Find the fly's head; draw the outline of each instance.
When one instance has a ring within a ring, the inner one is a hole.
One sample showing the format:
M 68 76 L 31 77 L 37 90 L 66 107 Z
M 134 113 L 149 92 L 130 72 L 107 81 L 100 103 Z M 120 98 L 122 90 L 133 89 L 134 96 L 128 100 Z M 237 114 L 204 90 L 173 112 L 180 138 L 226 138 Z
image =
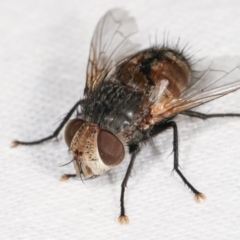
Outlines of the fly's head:
M 101 175 L 107 171 L 120 164 L 124 159 L 127 152 L 126 147 L 123 141 L 117 136 L 111 132 L 100 128 L 97 124 L 89 123 L 81 119 L 73 119 L 67 124 L 65 131 L 65 140 L 69 148 L 73 158 L 75 167 L 76 169 L 77 175 L 83 174 L 85 178 L 90 178 L 96 176 Z

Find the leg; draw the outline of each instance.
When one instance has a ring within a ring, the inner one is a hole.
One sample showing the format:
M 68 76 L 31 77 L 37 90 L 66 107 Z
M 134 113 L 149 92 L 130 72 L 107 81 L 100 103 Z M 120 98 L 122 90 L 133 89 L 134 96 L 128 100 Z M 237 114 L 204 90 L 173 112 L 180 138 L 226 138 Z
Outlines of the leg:
M 130 162 L 126 173 L 123 181 L 121 185 L 121 191 L 120 204 L 121 210 L 120 215 L 118 219 L 120 224 L 128 224 L 129 222 L 129 218 L 125 215 L 125 211 L 124 200 L 125 189 L 127 185 L 127 182 L 131 173 L 131 171 L 133 167 L 135 159 L 140 149 L 139 150 L 139 146 L 132 154 Z
M 186 111 L 181 112 L 181 114 L 186 115 L 191 117 L 195 117 L 200 118 L 204 120 L 209 118 L 224 117 L 240 117 L 240 114 L 235 113 L 219 114 L 206 114 L 198 112 L 188 110 Z
M 64 118 L 63 120 L 58 127 L 52 134 L 47 137 L 43 138 L 39 140 L 27 142 L 15 140 L 14 142 L 13 140 L 11 147 L 15 147 L 19 145 L 31 145 L 40 144 L 53 138 L 57 137 L 59 133 L 62 129 L 66 123 L 70 118 L 78 106 L 80 104 L 81 100 L 75 104 Z
M 178 150 L 178 135 L 177 126 L 175 122 L 174 121 L 170 121 L 160 125 L 156 125 L 150 132 L 150 136 L 152 136 L 156 135 L 161 132 L 171 127 L 172 129 L 173 127 L 173 144 L 174 160 L 174 164 L 173 171 L 174 169 L 183 181 L 191 190 L 195 195 L 195 201 L 199 203 L 202 198 L 204 201 L 205 197 L 204 194 L 203 194 L 195 189 L 187 180 L 179 169 Z
M 69 179 L 70 178 L 75 178 L 76 176 L 76 174 L 64 174 L 64 176 L 63 174 L 59 180 L 61 181 L 65 181 Z

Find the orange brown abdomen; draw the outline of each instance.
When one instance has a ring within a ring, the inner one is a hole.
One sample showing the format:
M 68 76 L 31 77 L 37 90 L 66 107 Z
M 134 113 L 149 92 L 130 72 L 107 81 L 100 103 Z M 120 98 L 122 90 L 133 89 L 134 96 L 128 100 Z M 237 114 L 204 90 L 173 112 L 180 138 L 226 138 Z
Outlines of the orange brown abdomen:
M 158 49 L 152 48 L 140 52 L 133 56 L 121 65 L 120 65 L 117 79 L 121 81 L 121 83 L 128 86 L 139 92 L 146 93 L 150 91 L 152 87 L 158 84 L 159 81 L 164 80 L 168 80 L 167 92 L 175 98 L 179 97 L 183 91 L 187 88 L 191 78 L 191 69 L 187 59 L 183 55 L 183 54 L 168 48 L 162 48 Z

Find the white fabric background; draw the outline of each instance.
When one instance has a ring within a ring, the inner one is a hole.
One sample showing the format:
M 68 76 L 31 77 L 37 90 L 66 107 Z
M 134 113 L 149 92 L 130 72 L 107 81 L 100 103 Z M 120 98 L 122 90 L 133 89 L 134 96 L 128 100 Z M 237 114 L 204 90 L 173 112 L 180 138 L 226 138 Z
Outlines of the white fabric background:
M 126 192 L 126 209 L 131 223 L 126 226 L 118 225 L 120 186 L 126 170 L 127 162 L 110 173 L 84 184 L 80 181 L 58 182 L 61 174 L 74 172 L 73 166 L 58 167 L 70 160 L 63 139 L 32 147 L 21 146 L 15 149 L 9 149 L 12 139 L 29 140 L 38 139 L 47 135 L 55 129 L 59 121 L 82 94 L 85 81 L 85 72 L 90 41 L 95 26 L 102 15 L 112 7 L 123 7 L 137 19 L 140 39 L 144 47 L 149 46 L 149 35 L 153 38 L 156 32 L 160 43 L 164 32 L 170 32 L 170 39 L 176 42 L 180 36 L 183 44 L 190 43 L 193 53 L 199 51 L 197 55 L 211 57 L 240 54 L 240 4 L 238 0 L 212 1 L 165 1 L 125 0 L 118 4 L 113 1 L 70 0 L 66 1 L 50 0 L 33 1 L 21 0 L 2 0 L 0 4 L 0 124 L 1 128 L 0 141 L 1 164 L 0 187 L 0 239 L 175 239 L 239 239 L 240 233 L 240 182 L 239 119 L 212 119 L 204 122 L 200 120 L 181 117 L 178 121 L 180 141 L 180 163 L 184 174 L 195 187 L 206 194 L 207 200 L 199 205 L 195 203 L 192 195 L 176 174 L 170 178 L 172 167 L 172 131 L 166 132 L 153 141 L 161 154 L 157 154 L 149 145 L 145 147 L 139 156 Z M 205 112 L 240 112 L 240 91 L 198 108 Z

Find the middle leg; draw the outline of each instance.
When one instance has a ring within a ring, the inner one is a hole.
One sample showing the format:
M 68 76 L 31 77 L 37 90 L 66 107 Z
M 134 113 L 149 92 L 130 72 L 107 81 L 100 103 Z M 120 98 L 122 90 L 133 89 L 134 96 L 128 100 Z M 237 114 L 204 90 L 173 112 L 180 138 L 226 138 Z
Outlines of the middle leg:
M 205 120 L 209 118 L 215 118 L 219 117 L 217 118 L 228 117 L 240 117 L 240 114 L 238 113 L 223 113 L 207 114 L 195 111 L 187 110 L 180 113 L 180 114 L 189 116 L 190 117 L 194 117 L 199 118 Z
M 196 202 L 200 202 L 201 198 L 203 200 L 206 198 L 204 194 L 200 192 L 196 189 L 193 186 L 185 177 L 179 169 L 179 164 L 178 151 L 179 153 L 178 146 L 178 136 L 177 125 L 174 121 L 170 121 L 163 124 L 155 125 L 153 129 L 150 132 L 150 136 L 154 136 L 161 132 L 162 132 L 167 129 L 172 128 L 173 130 L 173 148 L 174 158 L 173 171 L 174 169 L 183 181 L 191 190 L 195 195 L 195 198 L 194 198 Z

